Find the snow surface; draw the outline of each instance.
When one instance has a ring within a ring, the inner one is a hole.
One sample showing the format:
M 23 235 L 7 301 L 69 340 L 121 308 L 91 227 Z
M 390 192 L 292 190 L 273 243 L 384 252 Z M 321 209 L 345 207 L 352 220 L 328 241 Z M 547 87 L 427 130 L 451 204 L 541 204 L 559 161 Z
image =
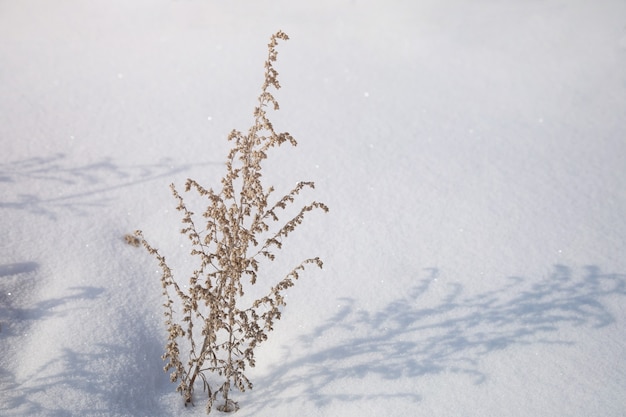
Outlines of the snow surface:
M 0 0 L 0 416 L 201 416 L 204 402 L 186 410 L 162 369 L 161 353 L 165 340 L 157 264 L 144 251 L 124 244 L 123 235 L 138 228 L 183 270 L 187 258 L 168 185 L 192 177 L 208 187 L 217 185 L 224 170 L 228 131 L 247 128 L 262 79 L 267 39 L 280 28 L 292 38 L 279 46 L 280 112 L 271 115 L 278 129 L 290 131 L 299 141 L 298 148 L 281 149 L 270 158 L 266 176 L 283 191 L 299 180 L 314 180 L 318 188 L 304 198 L 322 200 L 332 208 L 330 214 L 313 213 L 288 241 L 276 265 L 287 270 L 302 258 L 318 255 L 325 261 L 324 271 L 312 270 L 289 292 L 283 318 L 257 355 L 258 366 L 249 373 L 256 388 L 235 397 L 241 404 L 237 416 L 624 416 L 626 405 L 626 2 L 619 0 L 511 0 L 339 1 L 82 0 Z

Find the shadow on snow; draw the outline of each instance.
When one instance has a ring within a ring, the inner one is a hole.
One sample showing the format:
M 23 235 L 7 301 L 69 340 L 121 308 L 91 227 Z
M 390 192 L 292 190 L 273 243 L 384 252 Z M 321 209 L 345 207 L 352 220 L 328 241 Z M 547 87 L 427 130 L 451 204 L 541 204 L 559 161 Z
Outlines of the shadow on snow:
M 140 184 L 160 178 L 167 178 L 196 166 L 213 165 L 218 163 L 175 164 L 167 158 L 158 163 L 127 166 L 120 165 L 109 158 L 103 158 L 95 162 L 79 166 L 69 166 L 65 154 L 55 154 L 49 157 L 36 157 L 0 164 L 0 183 L 16 184 L 17 189 L 9 194 L 5 191 L 3 199 L 0 203 L 0 209 L 17 209 L 44 216 L 55 221 L 58 212 L 69 211 L 76 215 L 83 215 L 90 208 L 106 205 L 107 201 L 104 194 L 112 190 Z M 48 196 L 21 191 L 21 187 L 28 188 L 22 184 L 35 182 L 41 184 L 36 188 L 43 189 Z
M 26 376 L 18 376 L 14 372 L 22 366 L 11 361 L 15 358 L 0 357 L 0 416 L 44 415 L 49 416 L 78 416 L 105 415 L 110 416 L 143 415 L 147 412 L 158 415 L 159 405 L 156 400 L 159 387 L 169 388 L 160 357 L 163 343 L 159 336 L 144 323 L 138 322 L 131 326 L 119 326 L 115 323 L 125 319 L 124 312 L 117 308 L 115 318 L 105 316 L 99 317 L 96 329 L 110 327 L 115 328 L 115 343 L 97 342 L 82 345 L 68 340 L 68 346 L 40 346 L 41 353 L 47 360 L 41 363 Z M 34 302 L 29 301 L 29 295 L 15 289 L 21 286 L 28 286 L 39 268 L 38 264 L 31 262 L 0 265 L 0 351 L 5 353 L 10 344 L 19 346 L 25 339 L 25 333 L 31 333 L 37 330 L 32 324 L 58 317 L 84 315 L 90 308 L 93 302 L 101 298 L 107 290 L 101 287 L 85 286 L 67 288 L 68 295 L 53 297 Z
M 489 377 L 481 370 L 480 361 L 491 353 L 516 345 L 547 344 L 574 344 L 575 340 L 564 340 L 559 330 L 569 326 L 591 329 L 603 327 L 617 321 L 603 300 L 608 296 L 626 296 L 626 275 L 603 273 L 597 266 L 586 266 L 584 276 L 577 278 L 567 266 L 557 265 L 547 278 L 539 280 L 511 277 L 499 288 L 476 295 L 468 295 L 460 283 L 451 284 L 446 294 L 439 300 L 423 297 L 437 280 L 438 270 L 429 270 L 429 275 L 406 290 L 406 295 L 390 302 L 383 309 L 372 311 L 357 307 L 357 300 L 350 298 L 340 298 L 343 308 L 310 333 L 301 337 L 298 343 L 285 350 L 285 357 L 273 371 L 255 381 L 255 392 L 248 405 L 256 411 L 286 402 L 311 402 L 321 407 L 335 401 L 346 401 L 402 398 L 417 402 L 422 398 L 409 384 L 403 383 L 404 390 L 398 390 L 396 384 L 387 388 L 385 381 L 416 378 L 420 376 L 447 373 L 466 375 L 477 385 Z M 368 384 L 379 384 L 368 388 L 373 394 L 351 390 L 351 380 L 367 378 Z
M 514 346 L 545 344 L 571 345 L 577 340 L 568 340 L 564 328 L 575 327 L 589 332 L 616 322 L 617 318 L 610 311 L 608 299 L 626 295 L 626 275 L 602 272 L 597 266 L 586 266 L 583 274 L 574 274 L 567 266 L 557 265 L 548 277 L 536 280 L 512 276 L 498 288 L 478 294 L 471 294 L 458 282 L 448 286 L 442 296 L 432 296 L 439 271 L 432 269 L 399 297 L 377 310 L 360 309 L 357 299 L 341 298 L 342 308 L 287 349 L 279 364 L 269 373 L 254 379 L 255 388 L 248 398 L 238 394 L 242 407 L 254 413 L 289 402 L 308 403 L 323 407 L 336 402 L 397 399 L 417 403 L 422 399 L 413 382 L 421 377 L 446 373 L 468 377 L 473 384 L 480 384 L 488 378 L 480 362 L 492 353 Z M 63 415 L 97 415 L 160 414 L 158 397 L 163 389 L 174 390 L 167 383 L 160 358 L 162 342 L 154 331 L 139 323 L 133 326 L 121 326 L 123 344 L 96 343 L 82 347 L 62 348 L 25 381 L 19 381 L 8 369 L 0 369 L 0 413 Z M 82 287 L 70 289 L 74 292 L 66 297 L 45 300 L 27 309 L 5 308 L 4 313 L 38 319 L 61 313 L 56 307 L 71 301 L 99 298 L 102 288 Z M 37 264 L 27 263 L 0 266 L 0 277 L 36 270 Z M 2 340 L 10 335 L 0 333 Z M 364 379 L 367 384 L 353 382 Z M 116 324 L 103 322 L 103 326 Z

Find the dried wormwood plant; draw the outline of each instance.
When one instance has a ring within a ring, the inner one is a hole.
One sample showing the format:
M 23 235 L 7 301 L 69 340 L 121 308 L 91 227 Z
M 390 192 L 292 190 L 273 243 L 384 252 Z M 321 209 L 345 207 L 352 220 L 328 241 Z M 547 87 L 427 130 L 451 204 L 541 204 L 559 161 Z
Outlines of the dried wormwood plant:
M 265 78 L 254 114 L 254 124 L 246 134 L 233 129 L 228 138 L 234 144 L 227 157 L 226 173 L 221 182 L 221 192 L 206 189 L 192 179 L 187 179 L 185 192 L 193 190 L 208 200 L 208 205 L 202 216 L 205 223 L 202 227 L 172 183 L 171 190 L 178 203 L 177 209 L 182 212 L 183 233 L 191 240 L 191 255 L 200 264 L 191 276 L 187 288 L 178 284 L 164 257 L 144 239 L 141 231 L 135 232 L 149 253 L 155 256 L 162 270 L 162 284 L 166 298 L 165 307 L 166 326 L 169 334 L 164 359 L 172 381 L 178 383 L 177 389 L 184 398 L 185 404 L 193 402 L 194 383 L 200 379 L 208 395 L 207 414 L 221 392 L 224 402 L 217 408 L 222 411 L 235 411 L 239 405 L 229 397 L 231 389 L 236 388 L 242 391 L 253 386 L 244 373 L 247 366 L 255 367 L 254 349 L 267 338 L 267 332 L 272 330 L 274 322 L 282 317 L 280 307 L 285 305 L 283 292 L 292 286 L 307 263 L 322 267 L 322 261 L 317 257 L 304 260 L 269 290 L 268 294 L 245 306 L 241 306 L 245 285 L 254 285 L 257 281 L 261 259 L 273 261 L 275 257 L 274 251 L 282 247 L 282 242 L 303 220 L 306 213 L 315 209 L 329 210 L 324 204 L 315 201 L 301 208 L 295 216 L 278 227 L 279 216 L 304 188 L 314 188 L 313 182 L 300 182 L 289 193 L 278 199 L 272 199 L 273 187 L 265 188 L 261 181 L 261 162 L 267 158 L 267 151 L 286 142 L 297 145 L 290 133 L 277 133 L 267 117 L 266 108 L 270 106 L 277 111 L 279 107 L 269 88 L 280 88 L 273 62 L 277 59 L 276 45 L 279 39 L 287 40 L 288 36 L 280 30 L 271 37 L 265 69 Z M 218 374 L 223 382 L 214 387 L 207 378 L 209 373 Z M 189 347 L 188 357 L 183 357 L 182 344 Z M 177 312 L 177 305 L 183 310 Z

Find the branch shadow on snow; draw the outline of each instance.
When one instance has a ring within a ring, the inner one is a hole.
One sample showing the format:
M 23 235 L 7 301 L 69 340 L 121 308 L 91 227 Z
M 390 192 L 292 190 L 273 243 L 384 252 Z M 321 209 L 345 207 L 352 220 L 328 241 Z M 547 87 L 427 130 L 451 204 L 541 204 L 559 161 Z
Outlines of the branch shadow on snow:
M 14 184 L 16 189 L 7 195 L 6 190 L 0 205 L 0 209 L 13 209 L 22 210 L 56 220 L 58 213 L 68 211 L 75 215 L 83 215 L 92 208 L 106 205 L 109 199 L 104 194 L 113 190 L 137 185 L 161 178 L 167 178 L 196 166 L 213 165 L 218 164 L 213 162 L 192 164 L 176 164 L 168 158 L 156 163 L 124 166 L 107 157 L 92 163 L 72 167 L 65 154 L 59 153 L 48 157 L 34 157 L 6 163 L 0 163 L 0 184 Z M 38 184 L 37 189 L 45 189 L 45 193 L 29 193 L 27 184 Z
M 46 318 L 76 313 L 75 309 L 67 309 L 59 308 L 71 302 L 81 300 L 92 300 L 97 298 L 104 292 L 104 288 L 89 286 L 67 287 L 68 295 L 54 297 L 32 303 L 28 301 L 30 297 L 29 290 L 32 286 L 39 264 L 35 262 L 19 262 L 15 263 L 0 265 L 0 337 L 5 338 L 13 336 L 29 327 L 35 321 Z
M 35 262 L 19 262 L 17 263 L 0 265 L 0 278 L 2 277 L 32 272 L 36 271 L 40 266 Z
M 0 397 L 4 398 L 0 403 L 0 413 L 4 416 L 41 415 L 54 416 L 91 416 L 159 415 L 159 403 L 155 400 L 156 393 L 164 384 L 161 369 L 155 368 L 155 363 L 159 363 L 159 356 L 161 347 L 152 335 L 138 334 L 126 345 L 98 343 L 90 346 L 84 351 L 72 348 L 63 348 L 61 353 L 39 367 L 26 383 L 18 382 L 15 375 L 6 370 L 0 369 Z M 107 372 L 101 371 L 106 367 Z
M 0 342 L 4 338 L 6 338 L 17 331 L 13 328 L 15 323 L 20 320 L 24 312 L 21 306 L 29 295 L 29 289 L 36 273 L 40 266 L 37 262 L 28 261 L 0 265 Z
M 50 317 L 61 316 L 72 314 L 76 314 L 77 307 L 73 309 L 59 309 L 58 307 L 63 307 L 66 303 L 79 300 L 89 300 L 97 298 L 100 294 L 104 292 L 104 288 L 89 286 L 82 286 L 78 287 L 69 287 L 70 295 L 46 299 L 27 307 L 15 306 L 8 302 L 4 303 L 0 307 L 0 317 L 6 317 L 8 321 L 14 321 L 23 323 L 27 323 Z M 4 336 L 10 336 L 14 334 L 9 324 L 4 332 Z M 3 296 L 0 301 L 6 301 L 7 297 Z
M 115 328 L 115 341 L 111 343 L 98 342 L 83 344 L 69 342 L 67 346 L 41 346 L 41 355 L 46 359 L 25 375 L 18 376 L 8 369 L 0 365 L 0 416 L 44 415 L 51 416 L 80 416 L 102 415 L 113 416 L 159 414 L 159 405 L 155 399 L 157 391 L 165 385 L 168 389 L 167 377 L 160 367 L 163 341 L 159 339 L 159 335 L 140 322 L 130 328 L 115 322 L 126 319 L 122 311 L 115 318 L 99 317 L 99 326 Z M 67 296 L 50 298 L 28 306 L 2 305 L 0 317 L 8 318 L 9 323 L 0 334 L 0 346 L 9 338 L 19 338 L 22 332 L 32 332 L 36 330 L 32 324 L 43 319 L 82 314 L 90 307 L 91 302 L 101 297 L 106 289 L 97 287 L 71 287 Z M 12 265 L 0 266 L 0 271 L 17 269 Z
M 0 331 L 0 345 L 3 349 L 11 344 L 19 344 L 26 335 L 35 331 L 33 325 L 39 321 L 70 315 L 80 315 L 88 307 L 87 303 L 100 297 L 105 288 L 88 286 L 66 288 L 67 295 L 52 297 L 36 302 L 30 302 L 31 294 L 26 289 L 32 290 L 32 282 L 39 265 L 34 262 L 23 262 L 11 264 L 0 265 L 0 323 L 2 327 Z M 75 362 L 76 357 L 71 357 L 71 351 L 66 349 L 63 355 L 38 368 L 36 373 L 26 378 L 19 378 L 4 366 L 12 366 L 14 362 L 5 358 L 0 363 L 0 415 L 30 415 L 43 412 L 47 415 L 72 415 L 68 410 L 64 411 L 60 408 L 55 410 L 43 405 L 41 394 L 45 395 L 52 390 L 68 386 L 68 381 L 64 380 L 63 375 L 90 375 L 87 368 L 79 371 L 84 364 L 79 361 Z M 55 389 L 51 383 L 47 383 L 41 374 L 48 371 L 52 362 L 56 368 L 66 364 L 68 368 L 58 372 L 59 377 L 56 381 L 59 385 Z M 39 346 L 44 355 L 54 346 Z
M 489 377 L 481 368 L 481 360 L 494 352 L 516 346 L 543 344 L 575 345 L 576 340 L 566 340 L 559 330 L 569 326 L 590 330 L 606 326 L 617 321 L 603 300 L 608 296 L 626 296 L 626 275 L 602 272 L 597 266 L 587 266 L 583 275 L 578 277 L 566 266 L 556 265 L 549 277 L 539 280 L 511 277 L 499 288 L 476 295 L 465 295 L 466 291 L 460 283 L 451 284 L 444 295 L 438 300 L 424 296 L 436 282 L 438 273 L 436 269 L 429 270 L 429 275 L 408 288 L 405 295 L 389 302 L 385 307 L 375 311 L 360 308 L 354 298 L 340 298 L 343 308 L 307 335 L 302 336 L 297 344 L 285 349 L 285 357 L 272 372 L 256 379 L 254 394 L 248 406 L 256 411 L 288 402 L 310 402 L 322 407 L 334 402 L 362 400 L 404 398 L 418 403 L 421 398 L 411 382 L 423 376 L 450 373 L 467 376 L 475 384 L 480 384 Z M 368 384 L 355 384 L 359 388 L 351 389 L 351 382 L 365 378 Z

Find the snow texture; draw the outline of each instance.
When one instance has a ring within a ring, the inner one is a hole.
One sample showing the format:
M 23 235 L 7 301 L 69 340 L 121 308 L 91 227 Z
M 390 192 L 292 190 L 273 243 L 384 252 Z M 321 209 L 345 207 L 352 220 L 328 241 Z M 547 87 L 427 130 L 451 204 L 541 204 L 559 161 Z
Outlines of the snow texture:
M 276 151 L 268 160 L 265 177 L 281 191 L 301 180 L 314 180 L 318 188 L 306 197 L 326 202 L 332 212 L 312 215 L 289 238 L 275 266 L 287 270 L 304 257 L 319 256 L 325 261 L 324 271 L 310 270 L 289 293 L 282 320 L 256 355 L 258 366 L 248 374 L 256 388 L 235 395 L 241 407 L 236 416 L 428 416 L 432 417 L 623 416 L 626 403 L 626 3 L 620 0 L 509 0 L 339 1 L 105 0 L 0 0 L 0 415 L 5 416 L 202 416 L 205 410 L 199 394 L 195 408 L 185 408 L 166 375 L 160 358 L 166 338 L 157 264 L 143 251 L 125 244 L 122 236 L 138 228 L 184 272 L 187 252 L 168 185 L 192 177 L 207 187 L 219 185 L 231 129 L 247 130 L 262 80 L 267 40 L 280 28 L 292 39 L 279 45 L 280 111 L 270 115 L 277 129 L 290 131 L 300 146 Z

